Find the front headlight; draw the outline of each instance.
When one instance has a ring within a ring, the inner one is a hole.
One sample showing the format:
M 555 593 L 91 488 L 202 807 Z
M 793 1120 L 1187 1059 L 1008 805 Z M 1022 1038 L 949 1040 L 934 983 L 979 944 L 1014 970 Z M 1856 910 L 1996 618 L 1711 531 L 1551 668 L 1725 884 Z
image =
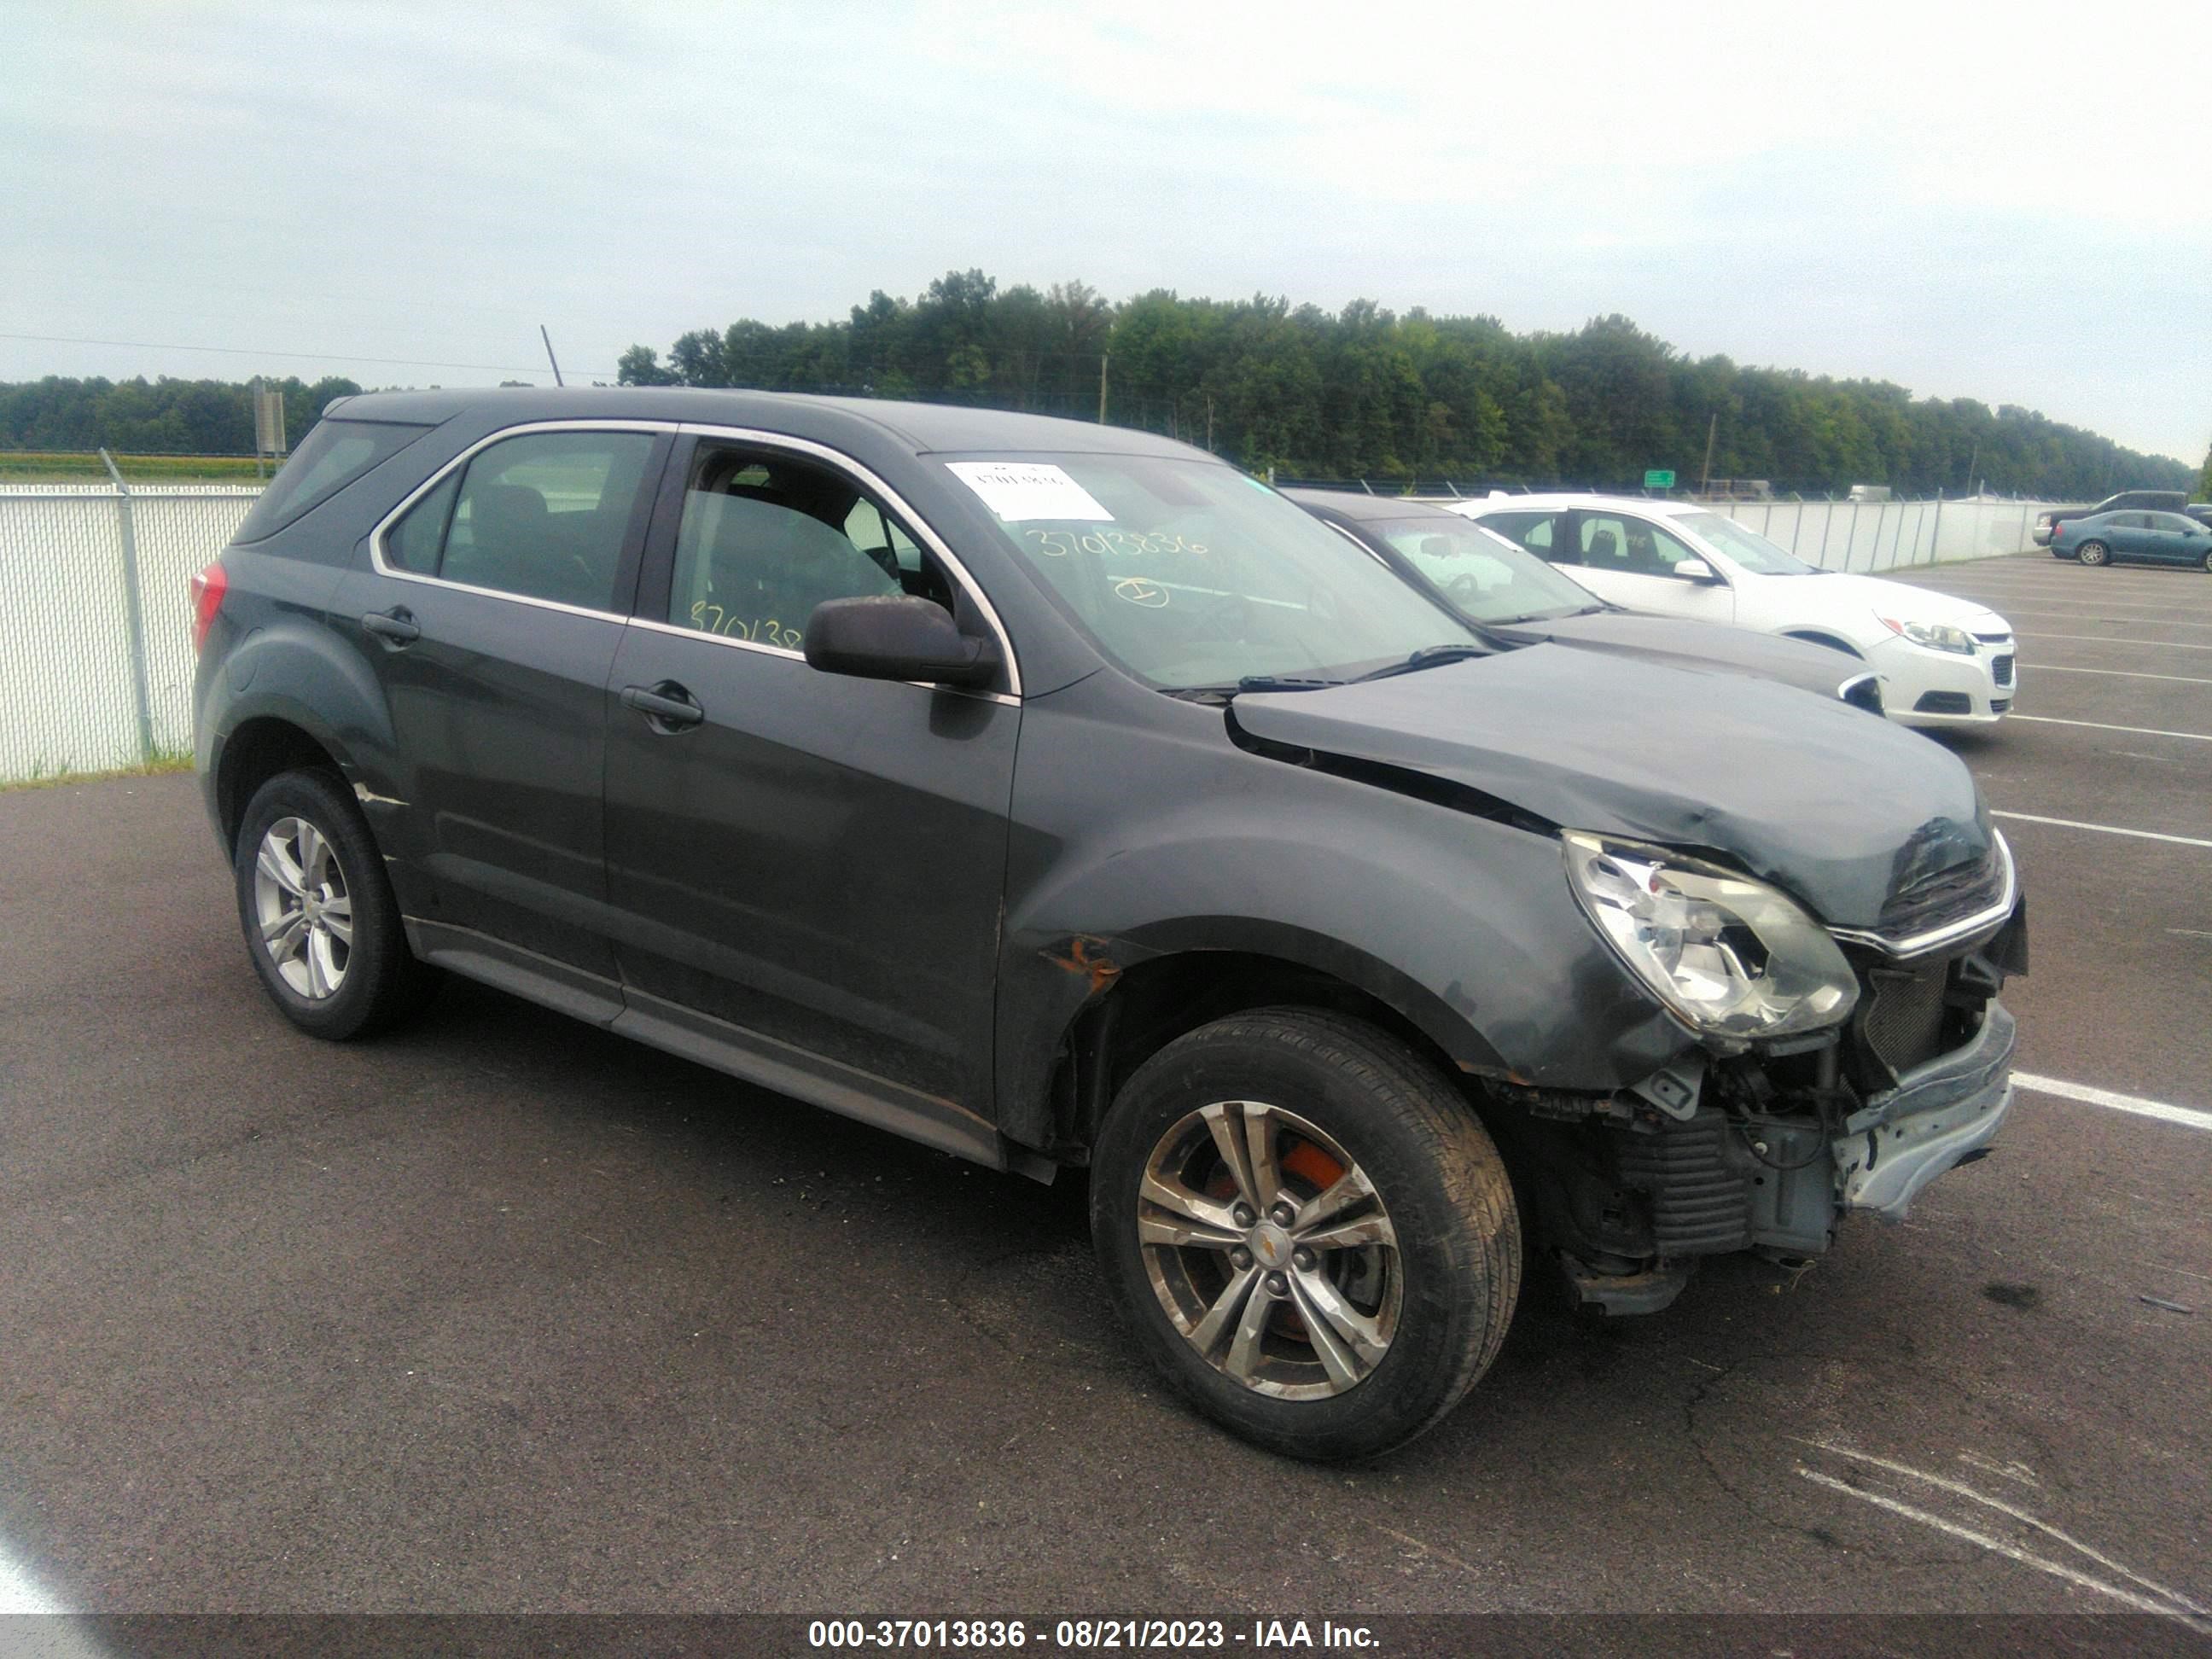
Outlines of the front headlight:
M 1976 649 L 1975 641 L 1968 632 L 1954 625 L 1934 623 L 1898 620 L 1877 613 L 1877 620 L 1890 630 L 1913 643 L 1929 648 L 1972 656 Z
M 1859 994 L 1856 976 L 1830 933 L 1794 902 L 1770 886 L 1661 848 L 1578 831 L 1563 834 L 1570 884 L 1600 933 L 1630 969 L 1692 1029 L 1709 1035 L 1745 1040 L 1780 1037 L 1826 1029 L 1847 1019 Z

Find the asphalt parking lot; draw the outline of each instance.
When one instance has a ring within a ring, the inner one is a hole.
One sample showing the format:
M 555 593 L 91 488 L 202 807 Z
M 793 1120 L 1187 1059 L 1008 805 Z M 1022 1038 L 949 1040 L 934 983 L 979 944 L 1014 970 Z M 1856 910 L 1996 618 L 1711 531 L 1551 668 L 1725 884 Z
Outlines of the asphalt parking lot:
M 2031 894 L 2033 975 L 2010 989 L 2030 1079 L 1994 1157 L 1940 1182 L 1904 1226 L 1859 1224 L 1809 1273 L 1722 1263 L 1659 1318 L 1586 1328 L 1531 1302 L 1492 1375 L 1443 1428 L 1389 1461 L 1337 1469 L 1291 1465 L 1227 1438 L 1168 1401 L 1118 1337 L 1091 1267 L 1079 1188 L 989 1174 L 465 983 L 404 1036 L 343 1048 L 298 1036 L 268 1006 L 240 946 L 227 878 L 189 777 L 0 794 L 0 1572 L 18 1604 L 113 1611 L 1451 1612 L 2163 1612 L 2212 1620 L 2212 578 L 2185 571 L 2079 568 L 2037 554 L 1917 578 L 1990 602 L 2021 635 L 2018 713 L 1994 733 L 1948 738 L 1983 781 Z M 2085 1090 L 2185 1109 L 2180 1121 L 2094 1103 Z

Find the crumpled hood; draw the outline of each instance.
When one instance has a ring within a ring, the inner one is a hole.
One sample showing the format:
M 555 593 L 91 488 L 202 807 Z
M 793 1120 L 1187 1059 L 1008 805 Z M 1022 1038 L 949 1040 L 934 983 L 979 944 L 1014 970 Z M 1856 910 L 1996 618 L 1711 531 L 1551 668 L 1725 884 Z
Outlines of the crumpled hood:
M 1590 650 L 1620 653 L 1695 672 L 1753 674 L 1832 698 L 1844 682 L 1871 672 L 1865 662 L 1826 647 L 1715 623 L 1617 610 L 1488 626 L 1491 632 L 1516 641 L 1549 641 Z
M 1776 583 L 1806 584 L 1821 608 L 1846 606 L 1861 609 L 1869 617 L 1878 615 L 1901 621 L 1919 621 L 1953 624 L 1974 632 L 1990 632 L 2009 624 L 1984 603 L 1899 581 L 1868 575 L 1831 573 L 1815 576 L 1775 577 L 1765 579 Z
M 1937 872 L 1982 859 L 1993 844 L 1987 815 L 1972 778 L 1959 758 L 1931 740 L 1834 700 L 1769 682 L 1687 671 L 1570 647 L 1545 644 L 1341 688 L 1239 696 L 1229 712 L 1235 726 L 1259 739 L 1404 769 L 1463 785 L 1558 824 L 1683 848 L 1709 848 L 1801 897 L 1829 926 L 1872 927 L 1891 894 Z

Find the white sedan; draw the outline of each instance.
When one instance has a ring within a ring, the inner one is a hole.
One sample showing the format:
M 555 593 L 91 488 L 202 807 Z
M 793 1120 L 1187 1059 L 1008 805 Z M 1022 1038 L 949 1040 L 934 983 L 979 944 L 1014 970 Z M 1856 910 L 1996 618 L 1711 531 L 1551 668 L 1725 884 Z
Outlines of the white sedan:
M 2017 686 L 2014 635 L 2006 620 L 1976 603 L 1894 580 L 1820 570 L 1726 518 L 1690 503 L 1589 495 L 1505 495 L 1449 503 L 1452 509 L 1510 538 L 1607 601 L 1638 611 L 1725 623 L 1824 645 L 1864 659 L 1881 678 L 1884 703 L 1894 720 L 1919 727 L 1990 724 L 2011 708 Z

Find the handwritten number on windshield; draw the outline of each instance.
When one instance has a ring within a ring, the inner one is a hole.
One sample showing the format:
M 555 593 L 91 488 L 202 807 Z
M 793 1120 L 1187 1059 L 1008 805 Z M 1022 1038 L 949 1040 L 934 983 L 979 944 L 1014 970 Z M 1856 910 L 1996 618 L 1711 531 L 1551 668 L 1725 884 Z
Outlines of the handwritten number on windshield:
M 1077 533 L 1061 530 L 1029 529 L 1022 533 L 1036 544 L 1036 551 L 1042 556 L 1061 559 L 1079 551 L 1111 558 L 1164 557 L 1180 554 L 1205 556 L 1209 548 L 1180 535 L 1162 532 L 1131 532 L 1115 527 Z

